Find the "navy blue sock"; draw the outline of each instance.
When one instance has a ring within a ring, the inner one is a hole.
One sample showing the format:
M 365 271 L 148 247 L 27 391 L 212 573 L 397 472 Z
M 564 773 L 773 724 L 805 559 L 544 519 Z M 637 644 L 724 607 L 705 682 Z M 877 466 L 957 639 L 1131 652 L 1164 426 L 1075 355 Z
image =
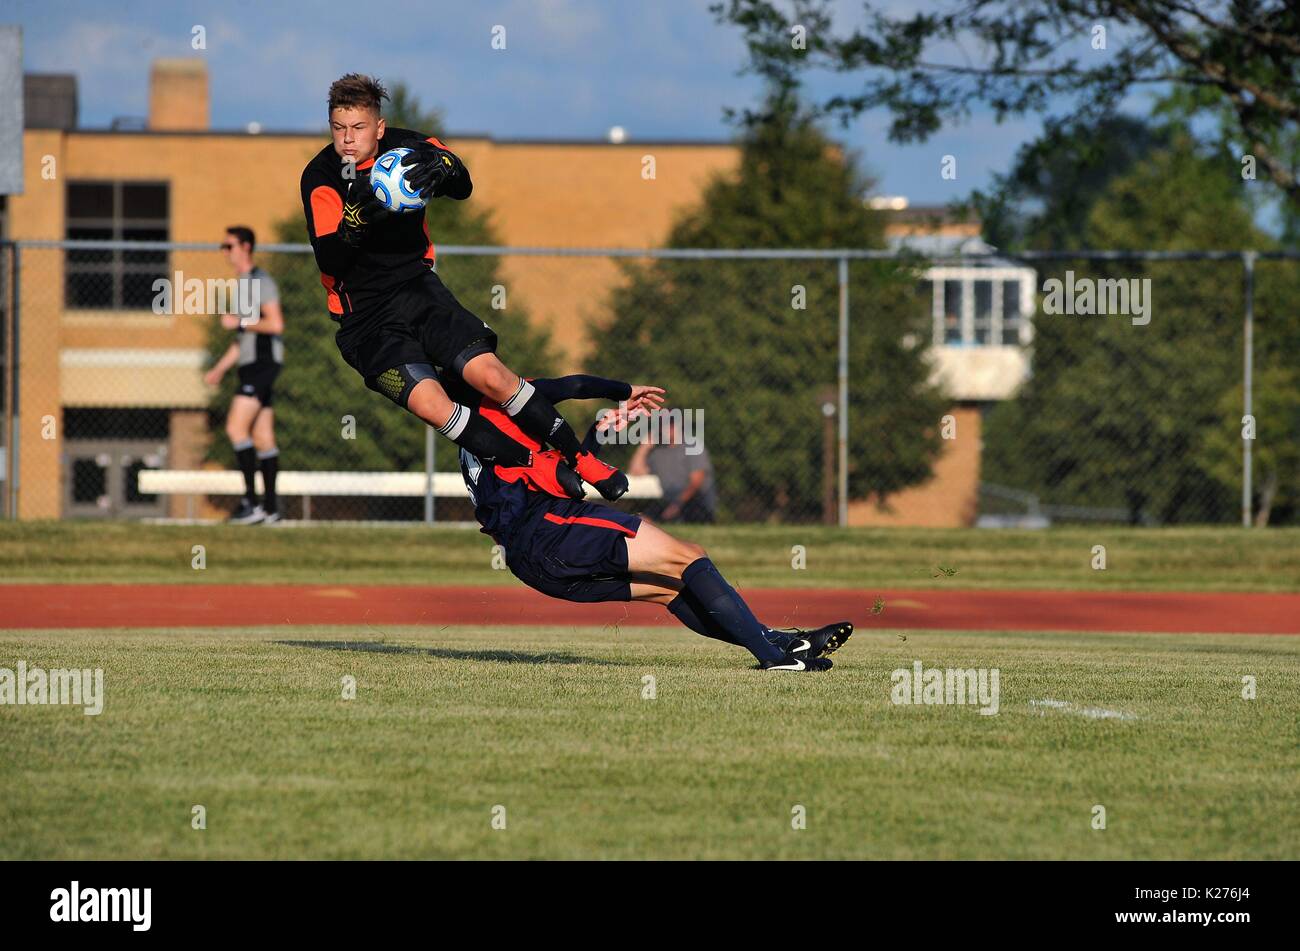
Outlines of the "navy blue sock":
M 667 605 L 667 609 L 687 627 L 691 630 L 703 636 L 738 646 L 744 646 L 724 630 L 704 621 L 697 610 L 687 592 L 683 589 L 674 600 Z
M 738 646 L 743 646 L 735 638 L 712 622 L 706 619 L 707 616 L 687 590 L 682 590 L 674 600 L 667 605 L 667 609 L 689 629 L 704 636 Z M 766 638 L 784 651 L 796 639 L 791 635 L 770 629 L 765 629 Z
M 765 635 L 767 630 L 754 616 L 738 593 L 724 579 L 708 557 L 701 557 L 687 567 L 681 577 L 686 590 L 702 609 L 698 616 L 730 635 L 738 645 L 745 647 L 760 661 L 779 661 L 784 655 L 784 651 L 771 643 Z

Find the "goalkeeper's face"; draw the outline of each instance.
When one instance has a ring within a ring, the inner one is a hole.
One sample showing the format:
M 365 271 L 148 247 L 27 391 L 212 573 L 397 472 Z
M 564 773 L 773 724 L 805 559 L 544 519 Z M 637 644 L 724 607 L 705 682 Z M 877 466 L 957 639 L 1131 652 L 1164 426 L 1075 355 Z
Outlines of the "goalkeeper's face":
M 335 107 L 329 116 L 334 148 L 342 161 L 347 162 L 363 163 L 377 156 L 378 144 L 385 131 L 385 122 L 376 110 L 363 107 Z

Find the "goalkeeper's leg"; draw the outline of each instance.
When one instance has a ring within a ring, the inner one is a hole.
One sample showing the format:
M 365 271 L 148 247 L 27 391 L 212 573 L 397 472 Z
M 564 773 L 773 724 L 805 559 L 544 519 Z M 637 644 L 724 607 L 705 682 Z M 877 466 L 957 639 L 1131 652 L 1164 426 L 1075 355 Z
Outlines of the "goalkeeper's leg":
M 627 479 L 619 470 L 600 461 L 593 454 L 581 452 L 580 442 L 573 429 L 550 401 L 525 380 L 504 365 L 494 352 L 483 352 L 466 361 L 461 374 L 466 382 L 498 403 L 522 431 L 544 445 L 549 444 L 560 452 L 569 466 L 596 488 L 605 499 L 612 501 L 622 496 L 628 489 Z
M 471 408 L 453 401 L 439 383 L 430 376 L 418 380 L 405 395 L 405 408 L 452 441 L 480 459 L 509 467 L 530 465 L 531 451 L 494 426 Z

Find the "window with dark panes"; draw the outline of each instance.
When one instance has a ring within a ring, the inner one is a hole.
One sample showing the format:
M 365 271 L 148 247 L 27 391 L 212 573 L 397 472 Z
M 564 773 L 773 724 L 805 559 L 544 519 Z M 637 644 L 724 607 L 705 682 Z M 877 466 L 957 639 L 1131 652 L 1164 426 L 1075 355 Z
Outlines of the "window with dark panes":
M 978 345 L 989 345 L 991 341 L 993 304 L 993 283 L 988 280 L 977 280 L 973 282 L 974 296 L 974 342 Z
M 66 238 L 76 240 L 165 241 L 169 239 L 169 187 L 167 183 L 81 181 L 68 183 L 66 199 Z M 154 297 L 153 282 L 169 276 L 169 256 L 166 250 L 68 250 L 65 271 L 65 307 L 69 309 L 149 309 Z
M 1020 281 L 1010 280 L 1003 282 L 1002 307 L 1003 343 L 1010 345 L 1018 343 L 1021 332 L 1023 317 L 1021 306 L 1021 292 L 1022 286 Z
M 944 330 L 943 343 L 950 345 L 959 345 L 963 342 L 962 333 L 962 281 L 949 279 L 943 283 L 944 302 L 943 307 L 943 318 Z

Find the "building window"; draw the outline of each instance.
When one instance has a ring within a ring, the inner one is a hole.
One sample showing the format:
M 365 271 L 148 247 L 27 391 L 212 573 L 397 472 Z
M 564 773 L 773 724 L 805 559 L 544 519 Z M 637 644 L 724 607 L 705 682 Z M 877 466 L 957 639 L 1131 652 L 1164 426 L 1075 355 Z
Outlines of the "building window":
M 962 347 L 1019 346 L 1030 343 L 1031 331 L 1028 313 L 1033 301 L 1036 273 L 1032 268 L 988 267 L 935 267 L 926 272 L 924 286 L 931 289 L 934 346 Z
M 165 183 L 80 181 L 68 183 L 66 198 L 66 238 L 76 240 L 165 241 L 169 239 L 169 186 Z M 65 278 L 65 308 L 70 309 L 150 309 L 154 296 L 153 281 L 168 276 L 168 251 L 69 250 L 66 257 Z

